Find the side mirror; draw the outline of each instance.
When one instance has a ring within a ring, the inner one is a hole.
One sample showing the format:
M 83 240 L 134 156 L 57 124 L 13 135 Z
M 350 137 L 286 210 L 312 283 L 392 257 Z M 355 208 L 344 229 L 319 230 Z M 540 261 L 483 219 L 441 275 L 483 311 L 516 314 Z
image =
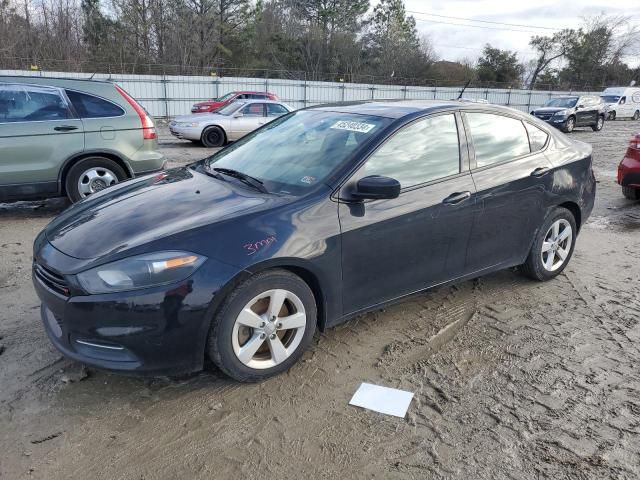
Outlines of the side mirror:
M 584 107 L 584 105 L 582 104 L 580 104 L 576 107 L 579 109 L 585 108 Z
M 236 112 L 233 116 L 233 118 L 239 118 L 243 116 L 243 113 L 241 112 Z
M 401 187 L 400 183 L 395 179 L 389 177 L 373 175 L 362 178 L 357 182 L 355 191 L 352 192 L 352 196 L 358 199 L 393 199 L 399 196 Z

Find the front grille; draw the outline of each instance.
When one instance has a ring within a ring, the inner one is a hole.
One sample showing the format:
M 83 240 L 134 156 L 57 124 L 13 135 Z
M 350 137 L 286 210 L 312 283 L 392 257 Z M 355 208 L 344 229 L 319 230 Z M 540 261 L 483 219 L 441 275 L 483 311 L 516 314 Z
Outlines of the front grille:
M 551 118 L 552 114 L 536 114 L 535 116 L 543 120 L 547 120 Z
M 69 287 L 64 277 L 52 271 L 37 263 L 34 263 L 34 271 L 37 278 L 46 286 L 52 290 L 62 295 L 66 296 L 70 295 Z

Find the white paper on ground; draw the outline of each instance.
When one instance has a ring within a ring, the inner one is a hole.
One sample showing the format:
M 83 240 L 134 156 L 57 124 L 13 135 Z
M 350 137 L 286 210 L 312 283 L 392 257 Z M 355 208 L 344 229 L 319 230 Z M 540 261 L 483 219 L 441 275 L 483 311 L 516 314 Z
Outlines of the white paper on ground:
M 414 393 L 406 391 L 365 383 L 362 383 L 348 404 L 357 406 L 378 412 L 403 418 L 407 411 L 413 397 Z

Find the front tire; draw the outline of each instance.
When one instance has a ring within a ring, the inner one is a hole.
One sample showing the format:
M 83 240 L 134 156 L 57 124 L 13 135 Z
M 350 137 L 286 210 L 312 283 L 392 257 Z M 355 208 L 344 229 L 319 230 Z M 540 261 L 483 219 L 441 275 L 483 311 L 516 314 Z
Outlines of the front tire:
M 632 187 L 626 186 L 622 186 L 622 190 L 624 197 L 630 200 L 640 200 L 640 189 Z
M 567 120 L 563 129 L 564 133 L 569 133 L 573 131 L 575 127 L 575 121 L 576 123 L 575 117 L 571 116 Z
M 598 118 L 597 123 L 591 127 L 593 131 L 601 131 L 604 125 L 604 115 L 599 115 Z
M 609 116 L 609 120 L 615 120 L 616 118 L 616 113 L 617 112 L 613 111 L 611 112 L 610 112 L 608 116 Z
M 544 281 L 551 280 L 562 272 L 570 260 L 574 249 L 577 232 L 576 222 L 572 213 L 565 208 L 556 207 L 543 223 L 537 233 L 528 257 L 521 270 L 533 280 Z
M 225 133 L 223 129 L 217 126 L 206 127 L 201 136 L 201 142 L 204 146 L 209 148 L 222 147 L 226 142 L 226 137 Z
M 636 110 L 633 115 L 632 120 L 637 121 L 639 118 L 640 120 L 640 111 Z
M 74 203 L 102 190 L 114 185 L 127 178 L 125 171 L 114 161 L 105 157 L 93 156 L 81 160 L 73 165 L 66 176 L 65 184 L 65 188 L 68 198 Z
M 224 373 L 236 380 L 243 382 L 257 382 L 286 371 L 297 362 L 311 342 L 315 331 L 317 319 L 317 309 L 314 296 L 308 285 L 299 277 L 285 270 L 270 270 L 255 275 L 237 287 L 226 298 L 212 321 L 207 348 L 209 357 Z

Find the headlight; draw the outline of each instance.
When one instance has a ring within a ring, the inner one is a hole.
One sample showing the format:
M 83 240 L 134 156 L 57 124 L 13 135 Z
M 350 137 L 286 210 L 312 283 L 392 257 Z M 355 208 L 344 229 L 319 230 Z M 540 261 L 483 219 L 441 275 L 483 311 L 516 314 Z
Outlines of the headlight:
M 199 123 L 195 122 L 177 122 L 175 126 L 182 127 L 197 127 Z
M 555 116 L 562 117 L 567 115 L 568 114 L 568 110 L 560 110 L 553 115 Z
M 196 271 L 205 261 L 206 257 L 183 251 L 167 251 L 135 256 L 131 257 L 90 269 L 77 275 L 78 281 L 87 292 L 94 294 L 132 290 L 175 282 L 183 280 Z

